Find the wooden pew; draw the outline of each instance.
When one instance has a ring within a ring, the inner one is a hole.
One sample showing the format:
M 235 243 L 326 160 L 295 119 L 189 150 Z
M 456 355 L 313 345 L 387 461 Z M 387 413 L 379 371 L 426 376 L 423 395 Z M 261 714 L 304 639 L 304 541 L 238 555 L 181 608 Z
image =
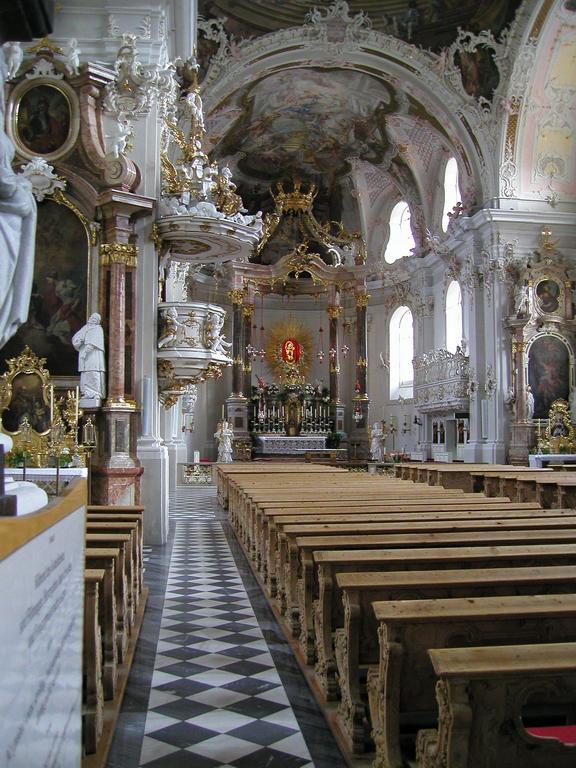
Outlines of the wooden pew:
M 132 575 L 131 573 L 132 580 L 129 584 L 128 596 L 129 604 L 129 609 L 132 615 L 137 613 L 139 604 L 141 575 L 143 568 L 143 556 L 142 541 L 140 531 L 140 525 L 138 521 L 120 521 L 116 520 L 112 521 L 98 520 L 97 521 L 87 520 L 86 529 L 88 533 L 99 534 L 117 533 L 130 535 L 130 541 L 131 559 L 133 566 Z
M 312 618 L 311 607 L 318 592 L 318 575 L 314 566 L 313 552 L 344 550 L 357 550 L 409 548 L 416 553 L 419 549 L 452 547 L 459 551 L 459 547 L 485 546 L 540 545 L 576 542 L 576 530 L 538 529 L 511 531 L 469 531 L 452 533 L 390 534 L 369 534 L 365 535 L 296 537 L 292 545 L 287 548 L 286 570 L 278 570 L 279 581 L 278 588 L 280 597 L 285 594 L 285 603 L 293 635 L 300 638 L 303 652 L 309 663 L 313 663 L 315 653 L 313 625 L 308 621 Z M 281 582 L 279 577 L 285 573 Z
M 105 648 L 110 647 L 110 640 L 108 636 L 114 633 L 117 650 L 117 659 L 119 664 L 124 662 L 128 646 L 129 626 L 127 615 L 127 586 L 125 568 L 125 549 L 119 546 L 108 547 L 89 546 L 86 550 L 85 556 L 87 565 L 92 568 L 110 568 L 110 561 L 113 560 L 114 586 L 114 604 L 115 624 L 105 628 Z M 110 659 L 112 651 L 108 655 Z
M 124 563 L 124 570 L 123 574 L 124 582 L 123 588 L 124 590 L 122 612 L 119 605 L 117 610 L 119 623 L 125 623 L 127 635 L 129 635 L 134 624 L 134 607 L 135 603 L 134 596 L 134 563 L 132 554 L 133 548 L 132 534 L 114 533 L 86 533 L 86 549 L 108 547 L 116 547 L 121 550 Z
M 576 543 L 543 545 L 531 544 L 504 546 L 445 547 L 414 549 L 361 550 L 325 550 L 312 553 L 312 564 L 306 567 L 317 568 L 318 591 L 300 592 L 299 618 L 304 639 L 308 639 L 308 628 L 317 627 L 321 630 L 315 640 L 319 648 L 318 659 L 326 664 L 334 665 L 333 635 L 337 627 L 342 625 L 342 601 L 337 599 L 340 595 L 335 593 L 337 574 L 376 572 L 427 570 L 445 570 L 523 567 L 570 566 L 576 562 Z M 315 660 L 313 651 L 305 661 L 311 665 Z
M 378 601 L 459 597 L 472 597 L 486 595 L 573 593 L 576 582 L 576 565 L 449 570 L 348 573 L 336 573 L 335 606 L 342 605 L 341 618 L 333 618 L 333 626 L 339 626 L 335 633 L 334 650 L 332 655 L 331 638 L 322 626 L 316 626 L 318 656 L 317 671 L 327 699 L 336 701 L 339 693 L 338 721 L 352 753 L 362 753 L 370 744 L 368 714 L 365 707 L 366 693 L 361 674 L 368 666 L 376 663 L 378 654 L 377 629 L 372 603 Z
M 376 763 L 395 768 L 402 768 L 405 764 L 400 745 L 400 726 L 403 713 L 409 713 L 413 720 L 428 716 L 434 711 L 434 677 L 427 652 L 429 648 L 438 648 L 492 644 L 499 645 L 512 645 L 516 643 L 564 642 L 572 638 L 576 629 L 576 595 L 531 595 L 527 596 L 511 596 L 375 602 L 373 607 L 379 626 L 378 632 L 380 647 L 379 665 L 368 669 L 368 695 L 376 753 Z
M 514 645 L 429 650 L 429 655 L 437 677 L 436 696 L 438 704 L 438 729 L 420 731 L 417 738 L 416 761 L 417 768 L 432 768 L 436 766 L 457 766 L 461 768 L 476 768 L 488 765 L 500 765 L 507 768 L 572 768 L 576 763 L 576 746 L 567 746 L 555 739 L 534 736 L 522 724 L 522 706 L 532 695 L 543 703 L 550 701 L 556 708 L 563 704 L 568 715 L 572 715 L 576 696 L 576 642 L 552 644 Z
M 507 521 L 526 519 L 538 513 L 538 517 L 568 517 L 568 511 L 558 513 L 554 510 L 548 510 L 542 515 L 539 507 L 535 503 L 523 505 L 514 504 L 486 505 L 479 502 L 439 505 L 420 503 L 376 507 L 374 512 L 367 512 L 365 507 L 355 507 L 344 509 L 332 513 L 316 514 L 316 509 L 308 509 L 306 514 L 291 515 L 264 508 L 255 523 L 256 536 L 253 557 L 255 565 L 261 573 L 271 597 L 275 597 L 277 592 L 277 565 L 281 560 L 280 549 L 282 540 L 279 534 L 288 526 L 303 525 L 302 533 L 309 533 L 311 529 L 305 527 L 309 524 L 321 523 L 326 524 L 341 522 L 343 518 L 347 520 L 346 524 L 375 523 L 392 523 L 412 519 L 424 522 L 476 519 L 490 521 L 497 527 L 496 520 Z
M 84 572 L 85 593 L 84 598 L 83 659 L 83 688 L 82 719 L 83 741 L 85 752 L 89 754 L 96 752 L 97 746 L 102 733 L 103 727 L 104 694 L 102 684 L 102 641 L 100 619 L 100 590 L 103 585 L 105 574 L 104 569 L 89 569 Z
M 116 611 L 116 564 L 121 556 L 120 550 L 116 549 L 107 550 L 88 550 L 85 557 L 87 568 L 95 566 L 104 573 L 104 578 L 99 590 L 100 625 L 102 637 L 102 653 L 104 698 L 108 700 L 113 698 L 116 692 L 120 645 L 117 634 L 118 630 Z M 90 552 L 98 551 L 98 557 L 91 557 Z
M 136 582 L 138 593 L 138 597 L 141 597 L 144 586 L 143 540 L 143 518 L 142 514 L 132 513 L 87 513 L 87 524 L 114 523 L 136 523 L 137 536 L 136 549 L 138 556 L 137 566 L 135 570 Z M 121 532 L 121 528 L 117 528 L 116 531 Z M 106 530 L 101 528 L 100 530 Z
M 134 521 L 138 522 L 139 540 L 139 549 L 143 554 L 143 544 L 144 518 L 145 508 L 140 505 L 89 505 L 87 508 L 87 520 L 92 522 L 103 521 Z M 143 559 L 140 559 L 137 570 L 139 595 L 141 595 L 144 587 L 144 570 Z

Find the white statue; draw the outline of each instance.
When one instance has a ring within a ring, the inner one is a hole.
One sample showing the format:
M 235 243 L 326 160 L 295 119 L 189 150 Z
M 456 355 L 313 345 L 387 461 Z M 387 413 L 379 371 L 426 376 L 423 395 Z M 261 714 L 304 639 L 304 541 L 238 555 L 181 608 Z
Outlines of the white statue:
M 4 55 L 5 59 L 7 72 L 6 73 L 6 79 L 13 79 L 17 74 L 23 59 L 23 51 L 19 42 L 9 41 L 3 44 Z
M 0 349 L 12 337 L 20 325 L 27 320 L 33 275 L 36 220 L 36 205 L 29 180 L 23 176 L 15 174 L 12 169 L 12 162 L 14 155 L 14 146 L 4 131 L 4 81 L 6 74 L 4 52 L 0 48 L 0 261 Z
M 71 38 L 68 44 L 65 56 L 65 62 L 67 73 L 70 75 L 77 75 L 79 71 L 80 61 L 80 54 L 81 52 L 76 39 Z
M 80 404 L 88 407 L 100 405 L 100 401 L 105 397 L 105 383 L 104 334 L 101 324 L 101 316 L 97 313 L 92 313 L 87 322 L 72 338 L 72 344 L 79 353 L 78 366 L 80 373 L 80 388 L 82 396 Z
M 232 442 L 234 435 L 233 431 L 228 422 L 225 420 L 218 423 L 217 431 L 214 433 L 214 437 L 218 439 L 218 456 L 217 461 L 221 463 L 230 463 L 233 461 L 232 454 Z
M 163 323 L 158 340 L 158 347 L 162 348 L 166 346 L 172 346 L 173 344 L 178 342 L 180 334 L 179 332 L 184 324 L 179 321 L 177 309 L 174 307 L 170 307 L 162 311 L 162 319 Z
M 526 390 L 526 416 L 527 420 L 533 420 L 534 416 L 534 411 L 535 405 L 534 396 L 529 385 Z
M 384 437 L 381 424 L 380 422 L 376 422 L 372 425 L 371 432 L 371 439 L 370 448 L 371 460 L 377 462 L 383 462 L 383 447 L 382 442 Z
M 529 287 L 526 283 L 518 286 L 515 296 L 515 310 L 518 316 L 528 315 L 529 311 Z
M 125 154 L 127 150 L 131 148 L 130 142 L 133 137 L 133 127 L 126 117 L 122 113 L 116 119 L 112 121 L 109 132 L 106 133 L 107 145 L 109 149 L 109 154 L 116 159 Z
M 507 394 L 504 402 L 506 407 L 510 412 L 513 419 L 517 418 L 516 417 L 516 398 L 513 387 L 509 385 Z
M 195 90 L 192 90 L 187 93 L 186 98 L 191 111 L 191 116 L 202 132 L 205 130 L 202 101 L 199 93 Z
M 228 355 L 227 350 L 232 347 L 232 343 L 225 341 L 225 337 L 221 332 L 224 322 L 224 316 L 212 312 L 208 312 L 204 320 L 203 335 L 203 340 L 204 346 L 213 352 Z

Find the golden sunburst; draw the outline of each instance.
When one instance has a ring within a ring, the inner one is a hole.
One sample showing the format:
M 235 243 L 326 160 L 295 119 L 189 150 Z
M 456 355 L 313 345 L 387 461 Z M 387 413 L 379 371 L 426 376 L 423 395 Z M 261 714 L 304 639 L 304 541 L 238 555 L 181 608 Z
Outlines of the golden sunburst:
M 266 333 L 266 364 L 274 379 L 281 383 L 286 383 L 289 378 L 290 369 L 296 370 L 301 381 L 307 381 L 312 361 L 312 338 L 309 329 L 300 321 L 290 317 L 285 320 L 279 321 L 270 327 Z M 289 366 L 282 360 L 281 351 L 283 342 L 288 338 L 297 340 L 301 347 L 301 358 L 294 366 Z

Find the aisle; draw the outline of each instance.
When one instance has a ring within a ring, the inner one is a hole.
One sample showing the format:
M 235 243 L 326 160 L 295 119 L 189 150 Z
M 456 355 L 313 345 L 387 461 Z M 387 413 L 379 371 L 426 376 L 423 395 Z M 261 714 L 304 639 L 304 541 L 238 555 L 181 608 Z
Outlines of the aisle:
M 119 727 L 132 730 L 130 747 L 118 733 L 107 766 L 145 766 L 149 768 L 207 768 L 228 766 L 258 768 L 335 768 L 345 764 L 319 711 L 229 529 L 224 515 L 218 510 L 214 488 L 179 488 L 171 503 L 172 548 L 159 627 L 155 658 L 148 652 L 148 664 L 154 666 L 148 681 L 150 692 L 145 719 L 131 712 L 130 696 L 138 698 L 137 682 L 125 702 Z M 151 548 L 150 563 L 156 557 L 163 548 Z M 134 761 L 138 740 L 141 745 L 138 760 Z M 140 670 L 139 683 L 147 685 Z M 139 740 L 135 731 L 142 730 Z

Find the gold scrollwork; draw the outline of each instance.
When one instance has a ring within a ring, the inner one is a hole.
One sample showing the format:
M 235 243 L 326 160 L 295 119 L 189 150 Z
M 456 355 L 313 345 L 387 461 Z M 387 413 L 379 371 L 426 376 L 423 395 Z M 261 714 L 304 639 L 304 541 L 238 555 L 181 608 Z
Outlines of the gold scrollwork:
M 342 312 L 342 307 L 337 305 L 330 304 L 327 308 L 327 312 L 331 320 L 337 319 L 341 316 Z
M 233 304 L 238 305 L 242 305 L 245 293 L 244 289 L 233 289 L 228 292 L 228 297 Z
M 112 264 L 122 264 L 128 267 L 135 268 L 137 265 L 137 247 L 133 244 L 115 241 L 110 243 L 102 243 L 99 248 L 100 256 L 100 262 L 102 266 L 108 266 Z
M 247 303 L 243 305 L 242 309 L 242 313 L 245 318 L 250 318 L 252 315 L 254 311 L 255 307 L 254 303 Z
M 527 346 L 527 342 L 523 341 L 513 341 L 512 344 L 512 352 L 513 354 L 525 352 Z
M 368 303 L 371 295 L 364 291 L 357 291 L 355 295 L 356 301 L 356 306 L 359 308 L 366 308 L 368 305 Z
M 360 357 L 357 361 L 356 366 L 360 368 L 367 368 L 368 363 L 366 358 Z
M 97 229 L 80 210 L 70 199 L 65 196 L 60 188 L 55 188 L 52 194 L 52 199 L 57 203 L 66 207 L 74 213 L 84 226 L 88 235 L 89 241 L 92 246 L 96 244 L 97 233 Z

